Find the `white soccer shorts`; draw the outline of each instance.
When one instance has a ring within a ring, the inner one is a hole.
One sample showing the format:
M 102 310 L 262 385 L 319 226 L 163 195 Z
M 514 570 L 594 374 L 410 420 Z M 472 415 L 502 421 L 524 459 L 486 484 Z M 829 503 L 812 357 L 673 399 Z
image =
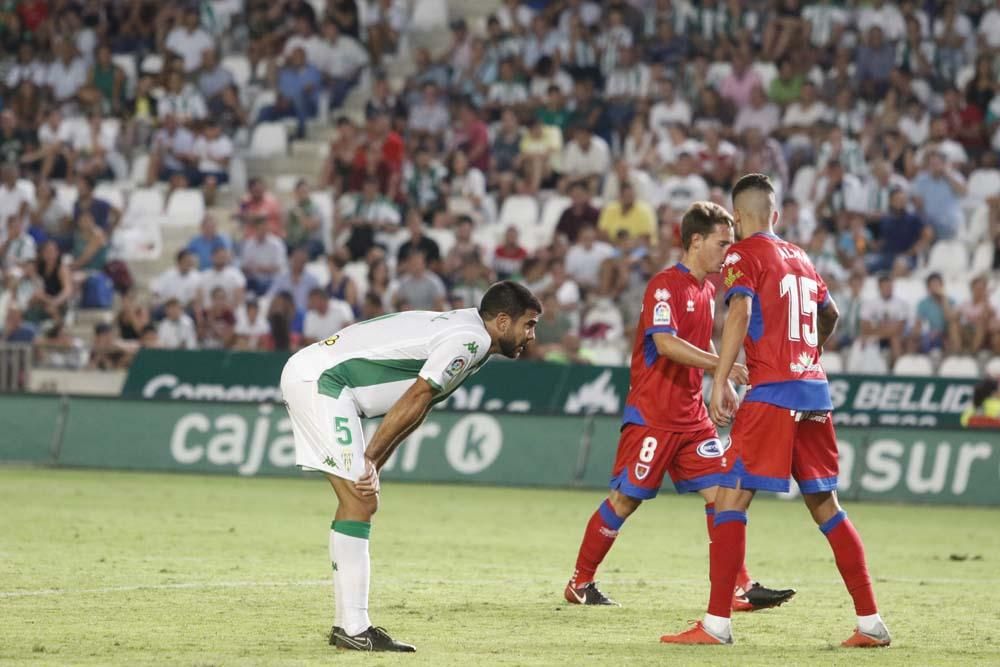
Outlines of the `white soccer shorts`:
M 295 371 L 286 366 L 282 374 L 280 388 L 290 416 L 296 453 L 296 464 L 304 469 L 320 471 L 356 482 L 364 473 L 365 440 L 361 420 L 353 396 L 349 390 L 344 389 L 338 399 L 319 393 L 316 380 L 304 380 L 296 376 Z

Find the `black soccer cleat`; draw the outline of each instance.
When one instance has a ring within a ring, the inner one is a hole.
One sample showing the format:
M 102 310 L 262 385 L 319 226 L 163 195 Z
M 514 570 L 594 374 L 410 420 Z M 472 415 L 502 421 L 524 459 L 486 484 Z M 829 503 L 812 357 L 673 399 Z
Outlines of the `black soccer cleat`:
M 343 629 L 335 626 L 332 630 L 330 638 L 330 644 L 335 646 L 339 649 L 374 652 L 416 652 L 415 646 L 394 640 L 390 637 L 384 628 L 371 626 L 361 633 L 351 636 L 347 635 Z
M 564 597 L 570 604 L 592 605 L 621 606 L 603 594 L 597 587 L 595 582 L 590 582 L 580 587 L 574 587 L 573 582 L 569 582 L 564 591 Z
M 755 611 L 779 606 L 790 600 L 797 592 L 793 589 L 771 589 L 763 586 L 758 582 L 753 582 L 752 587 L 741 596 L 734 596 L 733 611 Z

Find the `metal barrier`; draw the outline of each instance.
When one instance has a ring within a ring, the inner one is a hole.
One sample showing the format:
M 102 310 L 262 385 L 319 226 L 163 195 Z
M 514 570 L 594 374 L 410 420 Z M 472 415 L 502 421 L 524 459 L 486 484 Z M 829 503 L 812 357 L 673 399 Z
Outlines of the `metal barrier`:
M 32 345 L 20 343 L 14 344 L 0 342 L 0 392 L 24 391 L 28 386 L 28 382 L 31 364 Z

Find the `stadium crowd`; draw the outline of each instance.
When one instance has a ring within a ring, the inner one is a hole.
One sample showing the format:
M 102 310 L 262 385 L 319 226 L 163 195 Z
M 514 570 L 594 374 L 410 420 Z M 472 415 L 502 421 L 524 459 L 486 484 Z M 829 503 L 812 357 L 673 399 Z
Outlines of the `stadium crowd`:
M 779 0 L 533 0 L 504 0 L 491 15 L 454 18 L 448 41 L 424 47 L 410 34 L 423 0 L 219 0 L 165 4 L 146 0 L 18 0 L 0 6 L 0 241 L 2 342 L 34 342 L 41 363 L 121 368 L 139 347 L 294 350 L 351 322 L 402 309 L 472 307 L 493 279 L 515 277 L 540 294 L 545 308 L 532 356 L 556 362 L 624 363 L 647 278 L 679 256 L 679 217 L 695 199 L 729 205 L 728 190 L 743 172 L 766 172 L 781 191 L 781 234 L 808 250 L 845 314 L 836 342 L 851 370 L 877 370 L 914 354 L 1000 356 L 1000 169 L 1000 1 L 850 2 Z M 294 140 L 311 141 L 320 125 L 335 127 L 320 172 L 294 175 L 285 193 L 277 175 L 229 183 L 259 130 L 276 124 Z M 167 248 L 176 264 L 148 281 L 135 279 L 126 239 L 193 192 L 199 200 L 198 231 L 182 248 Z M 76 311 L 113 308 L 112 318 L 80 336 L 71 331 Z M 151 189 L 159 211 L 139 205 Z M 389 75 L 408 64 L 406 78 Z

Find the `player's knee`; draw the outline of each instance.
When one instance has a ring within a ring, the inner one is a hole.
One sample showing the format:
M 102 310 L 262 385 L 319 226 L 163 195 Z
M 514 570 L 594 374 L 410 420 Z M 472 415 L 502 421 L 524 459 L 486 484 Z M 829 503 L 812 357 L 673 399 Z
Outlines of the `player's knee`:
M 616 515 L 622 518 L 626 518 L 634 512 L 638 508 L 642 501 L 638 499 L 628 496 L 614 489 L 609 495 L 609 502 Z
M 803 499 L 814 520 L 817 525 L 821 525 L 829 520 L 841 510 L 835 491 L 824 491 L 816 493 L 803 494 Z

